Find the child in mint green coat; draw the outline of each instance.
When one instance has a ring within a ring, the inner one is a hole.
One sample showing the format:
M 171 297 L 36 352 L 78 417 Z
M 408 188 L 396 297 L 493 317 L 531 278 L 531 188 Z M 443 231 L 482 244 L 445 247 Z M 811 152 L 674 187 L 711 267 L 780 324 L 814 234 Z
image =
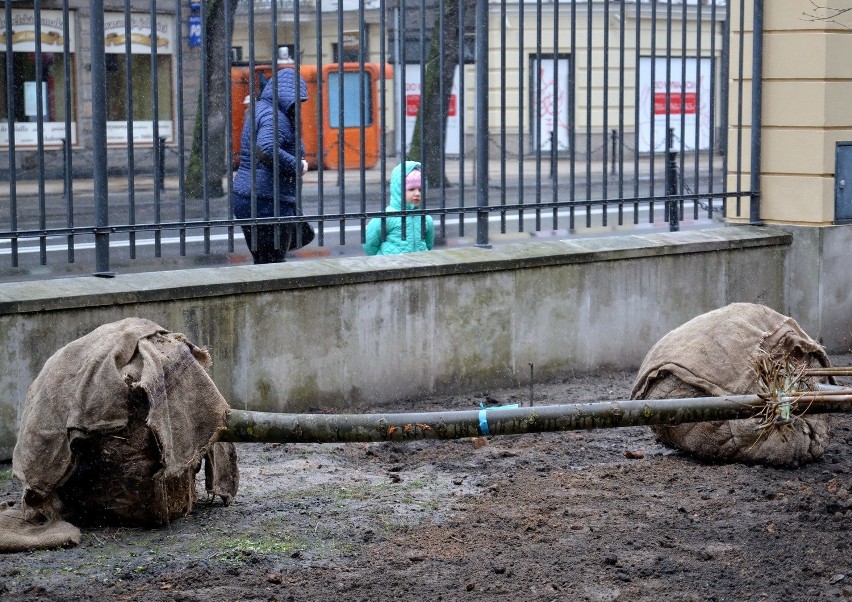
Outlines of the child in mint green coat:
M 402 217 L 390 216 L 385 219 L 386 227 L 386 238 L 382 241 L 382 218 L 375 218 L 370 221 L 366 230 L 366 241 L 362 247 L 367 255 L 387 255 L 432 250 L 434 242 L 434 222 L 432 216 L 425 216 L 425 233 L 422 227 L 422 217 L 418 215 L 408 215 L 405 220 L 405 240 L 402 236 Z M 404 192 L 403 188 L 403 165 L 401 164 L 394 168 L 391 174 L 389 186 L 390 192 L 390 200 L 386 212 L 401 212 L 403 207 L 403 193 L 405 198 L 405 208 L 409 210 L 419 209 L 422 201 L 423 181 L 421 163 L 414 161 L 406 161 L 405 167 Z

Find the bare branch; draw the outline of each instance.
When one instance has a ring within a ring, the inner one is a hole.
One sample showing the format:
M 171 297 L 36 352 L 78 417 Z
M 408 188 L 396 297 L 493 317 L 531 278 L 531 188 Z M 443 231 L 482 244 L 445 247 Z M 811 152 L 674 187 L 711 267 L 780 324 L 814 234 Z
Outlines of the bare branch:
M 842 8 L 828 5 L 824 6 L 818 4 L 813 0 L 809 0 L 812 7 L 812 12 L 802 12 L 803 20 L 810 22 L 822 22 L 834 24 L 848 29 L 850 27 L 836 19 L 840 16 L 851 11 L 852 7 Z

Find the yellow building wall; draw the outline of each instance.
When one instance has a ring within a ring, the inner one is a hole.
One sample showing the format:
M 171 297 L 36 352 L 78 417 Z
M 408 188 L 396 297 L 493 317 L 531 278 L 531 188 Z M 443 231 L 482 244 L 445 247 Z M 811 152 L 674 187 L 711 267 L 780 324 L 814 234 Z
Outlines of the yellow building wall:
M 809 18 L 806 13 L 819 14 L 808 2 L 765 2 L 764 13 L 761 160 L 760 168 L 761 210 L 760 218 L 763 223 L 813 225 L 831 224 L 834 219 L 834 179 L 836 142 L 852 140 L 852 63 L 852 40 L 847 23 Z M 743 113 L 736 112 L 737 97 L 730 95 L 730 118 L 729 157 L 734 157 L 737 125 L 744 125 L 742 163 L 729 161 L 728 183 L 739 173 L 749 173 L 751 158 L 751 80 L 744 80 Z M 745 63 L 751 65 L 753 34 L 752 6 L 748 6 L 743 24 L 745 29 L 742 41 L 737 34 L 740 22 L 739 15 L 735 15 L 730 55 L 737 58 L 741 42 Z M 733 90 L 740 82 L 735 79 L 730 83 Z M 738 221 L 748 219 L 747 209 Z

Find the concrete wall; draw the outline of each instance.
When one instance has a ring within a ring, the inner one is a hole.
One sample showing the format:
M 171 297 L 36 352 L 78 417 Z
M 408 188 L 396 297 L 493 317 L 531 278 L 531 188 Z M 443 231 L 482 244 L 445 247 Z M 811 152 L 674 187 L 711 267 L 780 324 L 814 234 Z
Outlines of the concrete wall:
M 830 350 L 840 352 L 852 352 L 852 270 L 849 265 L 852 246 L 852 225 L 840 225 L 815 228 L 804 226 L 778 226 L 774 228 L 790 232 L 793 236 L 793 242 L 785 263 L 785 309 L 787 314 L 793 315 L 807 332 Z
M 84 278 L 0 284 L 0 344 L 7 354 L 0 368 L 0 458 L 10 457 L 26 389 L 55 350 L 99 326 L 128 316 L 143 316 L 212 350 L 212 378 L 232 407 L 271 411 L 299 412 L 316 408 L 344 408 L 354 402 L 408 398 L 528 383 L 530 362 L 538 379 L 610 368 L 635 369 L 658 338 L 696 315 L 735 301 L 760 302 L 780 310 L 784 307 L 784 263 L 792 240 L 788 233 L 744 226 L 701 231 L 506 245 L 489 249 L 469 248 L 387 257 L 333 259 L 260 266 L 245 266 L 120 275 L 112 279 Z

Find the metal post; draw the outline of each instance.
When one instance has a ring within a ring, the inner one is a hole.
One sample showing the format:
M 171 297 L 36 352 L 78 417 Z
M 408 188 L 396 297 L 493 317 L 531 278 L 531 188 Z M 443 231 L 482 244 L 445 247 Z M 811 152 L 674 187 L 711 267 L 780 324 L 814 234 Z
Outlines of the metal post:
M 166 137 L 158 137 L 159 145 L 159 156 L 157 182 L 158 190 L 165 191 L 165 150 Z
M 115 276 L 110 270 L 109 245 L 110 238 L 108 228 L 109 223 L 108 204 L 106 113 L 106 80 L 104 30 L 104 15 L 103 0 L 90 0 L 90 24 L 92 107 L 92 141 L 95 220 L 95 244 L 96 266 L 95 276 L 104 277 Z
M 475 23 L 476 39 L 475 55 L 476 67 L 476 139 L 477 143 L 476 158 L 476 171 L 477 205 L 480 209 L 477 213 L 477 246 L 489 246 L 488 225 L 488 213 L 487 209 L 489 202 L 488 192 L 489 182 L 489 123 L 488 114 L 489 110 L 488 93 L 489 87 L 488 66 L 488 0 L 477 0 L 476 5 Z
M 63 199 L 67 200 L 69 193 L 70 174 L 68 170 L 68 161 L 69 145 L 67 139 L 61 139 L 62 149 L 63 171 Z
M 556 144 L 557 136 L 555 130 L 551 130 L 550 135 L 550 173 L 551 179 L 556 173 Z
M 616 157 L 617 151 L 618 131 L 614 128 L 611 133 L 611 143 L 612 147 L 611 158 L 611 175 L 616 175 Z
M 678 202 L 672 198 L 678 194 L 677 179 L 677 153 L 674 147 L 674 129 L 669 127 L 667 139 L 667 155 L 665 176 L 666 186 L 666 196 L 668 197 L 666 204 L 669 222 L 669 227 L 671 232 L 679 231 L 679 215 Z
M 763 30 L 763 0 L 754 0 L 753 31 L 753 57 L 751 135 L 751 155 L 750 178 L 751 182 L 750 213 L 749 217 L 750 224 L 757 225 L 761 224 L 760 211 L 760 202 L 761 192 L 760 179 L 761 147 L 760 140 L 762 124 L 761 108 L 762 104 L 762 72 Z

